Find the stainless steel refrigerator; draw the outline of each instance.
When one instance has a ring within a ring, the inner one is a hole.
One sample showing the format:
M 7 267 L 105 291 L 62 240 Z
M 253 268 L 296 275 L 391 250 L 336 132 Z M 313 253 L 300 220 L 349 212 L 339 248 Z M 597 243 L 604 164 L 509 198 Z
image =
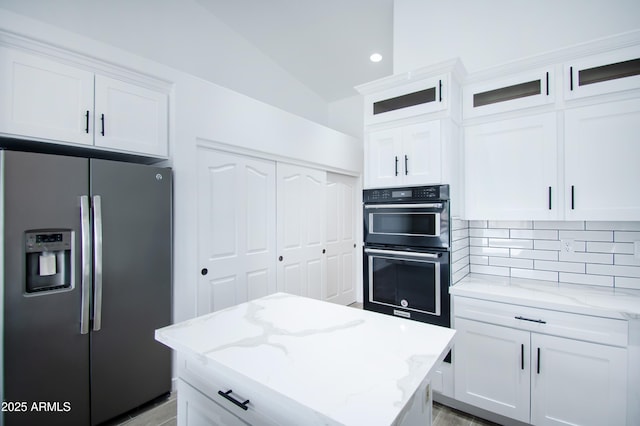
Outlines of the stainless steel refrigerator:
M 172 178 L 170 169 L 106 160 L 2 150 L 0 154 L 0 211 L 2 244 L 0 255 L 2 344 L 3 412 L 5 425 L 96 425 L 169 392 L 171 387 L 171 351 L 154 340 L 154 330 L 171 323 L 171 196 Z

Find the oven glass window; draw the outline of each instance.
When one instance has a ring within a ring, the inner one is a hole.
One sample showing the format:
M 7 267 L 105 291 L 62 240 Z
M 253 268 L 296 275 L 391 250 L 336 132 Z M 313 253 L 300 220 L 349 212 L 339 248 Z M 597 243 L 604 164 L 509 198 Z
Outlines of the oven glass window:
M 437 236 L 437 224 L 439 219 L 438 214 L 432 213 L 402 213 L 371 213 L 371 219 L 372 229 L 369 231 L 376 234 L 391 234 L 416 235 Z
M 373 280 L 370 297 L 374 302 L 416 310 L 439 315 L 439 303 L 437 289 L 439 282 L 438 263 L 387 258 L 383 257 L 371 257 L 369 261 L 373 261 L 372 276 Z

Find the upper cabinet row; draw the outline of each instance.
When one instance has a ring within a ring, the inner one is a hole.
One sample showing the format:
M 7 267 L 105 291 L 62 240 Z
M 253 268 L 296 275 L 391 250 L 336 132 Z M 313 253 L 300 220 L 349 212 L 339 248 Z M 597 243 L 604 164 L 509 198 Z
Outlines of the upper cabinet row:
M 466 124 L 464 131 L 465 219 L 522 220 L 637 220 L 640 216 L 640 193 L 637 189 L 640 171 L 636 165 L 640 159 L 640 147 L 637 137 L 640 132 L 640 50 L 639 46 L 595 55 L 555 67 L 564 71 L 562 102 L 556 103 L 554 92 L 556 87 L 553 66 L 497 81 L 469 85 L 464 88 L 463 102 Z M 534 108 L 553 103 L 550 107 Z
M 555 103 L 559 86 L 562 100 L 566 101 L 640 88 L 640 51 L 638 47 L 629 47 L 557 65 L 552 64 L 546 67 L 465 85 L 463 92 L 463 106 L 465 119 L 513 111 Z M 560 79 L 557 85 L 556 78 Z
M 557 54 L 509 66 L 520 72 L 509 72 L 499 69 L 467 76 L 453 70 L 425 75 L 424 71 L 386 78 L 358 88 L 365 96 L 365 187 L 446 184 L 452 185 L 452 212 L 463 219 L 494 220 L 636 220 L 640 215 L 640 193 L 635 187 L 640 180 L 640 145 L 636 142 L 640 130 L 640 42 L 620 47 L 578 57 L 574 52 L 567 51 L 564 58 Z
M 0 100 L 0 135 L 15 138 L 67 144 L 74 146 L 89 147 L 132 154 L 163 158 L 168 155 L 168 96 L 166 91 L 155 89 L 152 85 L 146 86 L 94 72 L 82 67 L 0 46 L 0 90 L 3 94 Z

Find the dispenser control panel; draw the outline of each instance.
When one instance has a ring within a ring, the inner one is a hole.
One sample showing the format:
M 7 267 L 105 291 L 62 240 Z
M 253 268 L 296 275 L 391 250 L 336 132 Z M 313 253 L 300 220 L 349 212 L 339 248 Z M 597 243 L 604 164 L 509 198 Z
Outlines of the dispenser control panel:
M 26 253 L 46 252 L 50 252 L 64 250 L 69 250 L 71 247 L 71 231 L 64 231 L 60 232 L 26 232 Z

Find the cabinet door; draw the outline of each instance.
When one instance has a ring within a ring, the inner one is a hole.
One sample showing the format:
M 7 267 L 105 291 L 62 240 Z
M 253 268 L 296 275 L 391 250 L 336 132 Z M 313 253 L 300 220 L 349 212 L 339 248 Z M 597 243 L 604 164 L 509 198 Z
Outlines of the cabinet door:
M 390 88 L 365 97 L 365 125 L 368 125 L 396 120 L 434 112 L 444 110 L 448 107 L 449 87 L 450 75 L 444 74 L 434 77 L 415 81 Z
M 276 292 L 276 269 L 274 260 L 276 249 L 276 225 L 275 162 L 226 153 L 204 148 L 198 148 L 198 256 L 201 269 L 197 292 L 197 314 L 201 315 Z
M 114 79 L 96 75 L 95 96 L 95 146 L 155 156 L 167 156 L 168 140 L 168 120 L 167 95 L 162 93 Z
M 93 97 L 94 77 L 93 73 L 40 57 L 9 49 L 0 46 L 0 122 L 0 133 L 38 139 L 61 141 L 89 145 L 93 144 Z
M 628 90 L 637 90 L 640 86 L 640 45 L 610 51 L 603 54 L 595 55 L 571 62 L 564 65 L 565 85 L 565 99 L 573 99 Z
M 640 216 L 640 191 L 637 186 L 640 181 L 640 144 L 637 139 L 640 132 L 640 98 L 616 102 L 606 103 L 567 110 L 565 114 L 565 150 L 566 190 L 570 193 L 566 198 L 566 216 L 568 220 L 637 220 Z
M 325 274 L 325 245 L 326 213 L 325 196 L 326 172 L 319 170 L 279 163 L 277 167 L 277 244 L 278 260 L 277 273 L 278 291 L 319 299 L 324 298 Z
M 627 358 L 625 349 L 533 333 L 532 338 L 532 384 L 531 423 L 537 425 L 564 425 L 568 424 L 583 425 L 623 425 L 626 421 L 627 380 L 626 373 Z
M 371 188 L 394 186 L 398 186 L 401 180 L 402 173 L 400 159 L 402 148 L 402 129 L 398 128 L 384 130 L 369 133 L 366 148 L 366 187 Z
M 441 177 L 442 167 L 440 124 L 439 120 L 409 126 L 402 128 L 402 148 L 400 169 L 402 170 L 403 184 L 408 185 L 420 185 L 442 183 Z
M 558 192 L 556 117 L 555 112 L 466 127 L 465 132 L 464 150 L 465 162 L 465 215 L 467 219 L 520 220 L 537 220 L 554 219 L 559 217 Z
M 539 69 L 496 80 L 470 85 L 464 88 L 463 95 L 464 117 L 468 118 L 510 111 L 553 103 L 555 99 L 554 92 L 553 69 Z
M 324 300 L 345 305 L 355 302 L 356 298 L 355 290 L 357 278 L 355 232 L 355 210 L 357 195 L 357 178 L 328 172 L 326 186 L 326 265 L 327 269 L 326 282 L 326 292 L 324 296 Z
M 455 318 L 455 326 L 457 333 L 455 349 L 455 399 L 459 400 L 496 413 L 528 423 L 530 412 L 530 360 L 529 355 L 530 333 L 523 331 L 459 318 Z

